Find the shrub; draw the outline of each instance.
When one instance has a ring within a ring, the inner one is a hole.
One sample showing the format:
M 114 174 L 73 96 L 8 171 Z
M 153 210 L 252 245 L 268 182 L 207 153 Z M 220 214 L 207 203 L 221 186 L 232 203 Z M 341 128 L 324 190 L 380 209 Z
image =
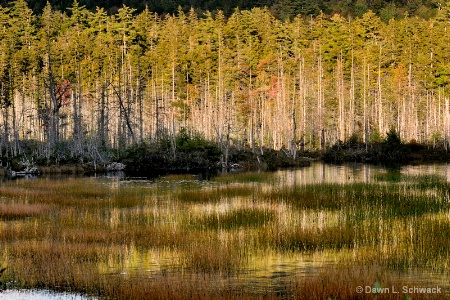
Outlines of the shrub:
M 121 156 L 120 161 L 126 165 L 126 171 L 130 172 L 145 173 L 152 172 L 157 173 L 169 171 L 184 171 L 196 169 L 207 169 L 215 166 L 220 157 L 221 153 L 218 147 L 212 142 L 207 140 L 197 133 L 189 134 L 186 129 L 182 128 L 177 136 L 173 139 L 166 137 L 162 139 L 157 143 L 152 144 L 142 143 L 127 148 Z
M 399 134 L 397 132 L 394 127 L 390 127 L 392 128 L 386 133 L 386 137 L 383 144 L 389 148 L 394 149 L 400 147 L 402 144 Z

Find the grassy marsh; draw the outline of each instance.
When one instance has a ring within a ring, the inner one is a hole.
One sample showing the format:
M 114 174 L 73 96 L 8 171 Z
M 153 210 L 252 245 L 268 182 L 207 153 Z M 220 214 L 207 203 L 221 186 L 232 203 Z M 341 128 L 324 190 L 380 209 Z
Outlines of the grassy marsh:
M 377 299 L 402 299 L 406 296 L 416 299 L 444 299 L 449 297 L 448 283 L 443 283 L 449 274 L 450 222 L 448 191 L 450 187 L 443 178 L 435 176 L 400 176 L 399 180 L 387 181 L 381 176 L 371 183 L 279 185 L 273 175 L 265 172 L 259 180 L 255 174 L 226 175 L 207 182 L 199 182 L 186 175 L 165 177 L 159 182 L 121 182 L 115 179 L 78 178 L 63 180 L 42 179 L 5 182 L 0 189 L 0 265 L 8 268 L 0 279 L 8 287 L 41 288 L 80 292 L 109 299 L 153 299 L 290 299 L 374 299 L 371 293 L 357 294 L 356 286 L 372 286 L 379 281 L 383 286 L 423 284 L 441 284 L 443 294 L 398 294 L 382 295 Z M 408 276 L 410 269 L 427 272 L 425 276 Z

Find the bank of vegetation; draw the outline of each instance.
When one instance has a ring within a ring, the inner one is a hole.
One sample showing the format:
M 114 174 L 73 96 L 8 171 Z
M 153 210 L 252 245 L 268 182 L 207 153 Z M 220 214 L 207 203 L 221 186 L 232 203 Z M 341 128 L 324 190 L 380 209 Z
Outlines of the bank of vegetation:
M 428 160 L 447 152 L 450 126 L 449 110 L 450 57 L 449 7 L 443 3 L 428 18 L 410 17 L 384 19 L 370 11 L 352 18 L 337 14 L 298 15 L 288 19 L 277 19 L 268 8 L 236 10 L 228 15 L 220 11 L 199 13 L 193 9 L 172 14 L 158 14 L 147 8 L 139 12 L 128 6 L 119 7 L 116 14 L 108 14 L 102 7 L 91 11 L 76 1 L 65 11 L 56 10 L 48 3 L 38 15 L 22 0 L 0 7 L 0 155 L 3 166 L 32 162 L 42 166 L 74 164 L 95 170 L 122 159 L 129 165 L 151 166 L 149 159 L 169 168 L 180 166 L 186 169 L 245 161 L 272 166 L 296 165 L 297 158 L 314 153 L 325 153 L 328 160 L 346 160 L 355 146 L 361 160 L 380 162 L 392 156 L 386 149 L 387 132 L 393 127 L 401 141 L 399 151 L 409 151 L 415 156 L 418 148 Z M 189 144 L 183 144 L 182 138 L 189 138 Z
M 434 162 L 448 162 L 450 157 L 448 152 L 443 145 L 435 146 L 419 144 L 413 140 L 407 143 L 402 142 L 395 129 L 391 128 L 391 130 L 386 134 L 386 138 L 375 143 L 369 144 L 362 143 L 357 136 L 353 136 L 345 142 L 339 142 L 326 150 L 322 157 L 325 162 L 335 163 L 354 162 L 389 165 L 420 164 Z

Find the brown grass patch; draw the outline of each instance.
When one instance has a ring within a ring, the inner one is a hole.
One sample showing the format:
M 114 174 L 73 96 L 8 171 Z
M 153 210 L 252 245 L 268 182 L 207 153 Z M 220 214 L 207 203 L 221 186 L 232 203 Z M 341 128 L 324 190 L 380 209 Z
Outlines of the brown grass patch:
M 243 264 L 245 260 L 245 257 L 241 251 L 242 249 L 236 245 L 222 245 L 218 243 L 194 243 L 188 248 L 189 250 L 184 252 L 185 254 L 185 262 L 187 266 L 197 272 L 204 273 L 213 273 L 217 272 L 220 274 L 229 274 L 237 271 Z
M 40 204 L 2 204 L 0 207 L 0 219 L 6 220 L 21 219 L 21 218 L 34 217 L 44 214 L 52 209 L 52 205 Z
M 399 300 L 412 299 L 417 300 L 428 299 L 448 299 L 448 289 L 441 285 L 442 293 L 438 294 L 406 294 L 402 292 L 403 286 L 421 286 L 412 280 L 405 280 L 402 275 L 397 273 L 388 271 L 382 267 L 374 264 L 372 265 L 338 265 L 324 269 L 319 276 L 311 277 L 300 277 L 295 280 L 295 299 L 301 300 L 320 299 L 328 299 L 339 300 L 356 299 L 379 300 L 386 299 Z M 382 293 L 371 293 L 369 288 L 378 286 L 384 289 Z M 357 291 L 357 287 L 363 287 L 363 293 Z M 435 287 L 435 284 L 429 283 L 425 287 Z

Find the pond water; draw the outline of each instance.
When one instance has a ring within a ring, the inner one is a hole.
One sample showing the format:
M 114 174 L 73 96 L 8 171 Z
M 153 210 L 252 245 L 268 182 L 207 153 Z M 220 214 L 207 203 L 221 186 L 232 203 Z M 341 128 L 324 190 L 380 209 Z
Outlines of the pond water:
M 379 166 L 357 163 L 337 165 L 331 164 L 324 164 L 319 162 L 315 162 L 309 167 L 292 170 L 283 170 L 275 172 L 275 176 L 279 177 L 283 183 L 288 185 L 307 184 L 336 183 L 342 184 L 355 183 L 371 183 L 379 181 L 378 175 L 383 174 L 391 175 L 393 179 L 403 176 L 435 175 L 443 177 L 448 183 L 450 180 L 450 165 L 446 164 L 413 165 L 390 168 Z
M 11 280 L 24 281 L 30 287 L 44 279 L 46 286 L 67 284 L 66 279 L 57 280 L 57 276 L 68 278 L 72 290 L 106 290 L 107 286 L 94 286 L 100 282 L 155 282 L 196 280 L 199 274 L 208 278 L 208 289 L 238 289 L 260 294 L 315 278 L 323 277 L 338 266 L 346 268 L 377 265 L 388 280 L 426 285 L 438 284 L 447 290 L 450 261 L 446 248 L 450 245 L 448 195 L 450 176 L 450 166 L 446 164 L 407 166 L 395 169 L 363 164 L 332 165 L 315 162 L 309 167 L 264 173 L 223 174 L 209 180 L 201 180 L 196 175 L 170 175 L 152 179 L 107 176 L 94 178 L 69 178 L 61 179 L 35 178 L 2 183 L 0 187 L 0 266 L 7 265 L 6 276 L 16 276 Z M 92 299 L 82 295 L 35 290 L 7 290 L 0 293 L 0 299 Z M 369 268 L 367 277 L 372 278 Z M 356 275 L 355 284 L 360 284 Z M 41 274 L 49 278 L 40 279 Z M 86 276 L 93 276 L 86 282 Z
M 396 177 L 405 176 L 436 175 L 441 177 L 450 182 L 450 164 L 435 164 L 413 165 L 394 167 L 387 167 L 360 163 L 332 164 L 326 164 L 319 162 L 312 162 L 309 167 L 294 169 L 286 169 L 280 170 L 270 173 L 273 178 L 277 179 L 278 183 L 282 185 L 295 185 L 333 183 L 343 184 L 354 183 L 371 183 L 379 181 L 378 175 L 382 174 L 391 175 L 394 180 Z M 115 183 L 121 182 L 121 184 L 140 182 L 142 184 L 160 184 L 169 183 L 164 177 L 154 178 L 148 180 L 144 177 L 127 177 L 125 172 L 115 172 L 109 174 L 108 178 L 119 180 Z M 201 181 L 205 183 L 209 182 L 205 179 L 204 173 L 197 175 L 189 175 L 190 179 L 183 178 L 177 182 L 170 180 L 171 184 L 188 185 L 191 183 Z M 264 172 L 259 172 L 259 174 L 267 174 Z
M 89 298 L 85 296 L 77 294 L 65 293 L 58 293 L 49 291 L 41 290 L 6 290 L 0 293 L 0 300 L 92 300 L 95 298 Z

